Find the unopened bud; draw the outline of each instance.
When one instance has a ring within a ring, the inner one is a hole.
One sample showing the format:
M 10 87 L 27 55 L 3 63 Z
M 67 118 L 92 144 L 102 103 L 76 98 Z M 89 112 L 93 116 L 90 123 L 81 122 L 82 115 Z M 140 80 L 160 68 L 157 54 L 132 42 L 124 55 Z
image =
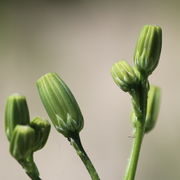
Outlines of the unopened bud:
M 147 110 L 146 116 L 145 127 L 145 131 L 146 133 L 152 130 L 154 127 L 156 123 L 159 112 L 160 106 L 160 101 L 161 91 L 159 87 L 155 86 L 152 86 L 151 84 L 150 89 L 148 93 Z
M 129 91 L 135 87 L 139 82 L 140 75 L 136 68 L 134 66 L 134 68 L 129 65 L 126 61 L 120 61 L 116 63 L 112 66 L 111 73 L 113 78 L 116 84 L 124 91 Z
M 18 94 L 14 94 L 10 96 L 9 96 L 6 103 L 5 112 L 5 131 L 8 139 L 10 142 L 12 135 L 13 131 L 16 125 L 25 125 L 29 124 L 30 119 L 29 114 L 28 106 L 27 105 L 26 99 L 25 97 Z
M 142 29 L 138 40 L 136 46 L 134 56 L 134 62 L 138 69 L 142 74 L 149 75 L 152 73 L 158 64 L 160 56 L 162 43 L 162 31 L 160 27 L 158 26 L 147 25 L 142 28 Z
M 35 131 L 35 139 L 33 147 L 33 151 L 36 151 L 42 149 L 46 143 L 50 132 L 50 127 L 51 127 L 48 121 L 47 120 L 43 120 L 39 117 L 34 118 L 30 123 L 30 125 Z
M 83 127 L 84 122 L 83 119 L 80 109 L 73 95 L 70 90 L 64 82 L 60 78 L 56 73 L 48 73 L 40 78 L 37 82 L 37 85 L 41 100 L 46 110 L 56 129 L 66 137 L 70 137 L 74 135 L 74 133 L 79 133 Z
M 10 144 L 10 152 L 13 157 L 17 160 L 19 161 L 24 160 L 32 154 L 33 150 L 34 149 L 32 149 L 35 138 L 35 133 L 34 129 L 26 125 L 17 125 L 14 130 L 12 136 L 12 138 Z

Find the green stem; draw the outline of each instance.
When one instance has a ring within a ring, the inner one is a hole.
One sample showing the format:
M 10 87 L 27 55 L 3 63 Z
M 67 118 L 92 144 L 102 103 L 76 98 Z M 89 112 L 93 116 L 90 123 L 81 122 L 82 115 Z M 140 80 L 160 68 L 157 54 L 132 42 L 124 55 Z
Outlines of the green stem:
M 100 179 L 97 173 L 95 168 L 92 163 L 85 151 L 81 143 L 81 141 L 78 133 L 77 135 L 73 136 L 74 137 L 70 139 L 71 144 L 75 149 L 77 153 L 83 162 L 90 175 L 92 180 L 100 180 Z
M 130 157 L 128 166 L 126 172 L 124 179 L 125 180 L 134 180 L 136 172 L 139 156 L 142 142 L 144 133 L 144 131 L 140 124 L 139 123 L 139 127 L 136 127 L 136 130 L 133 144 L 132 151 Z
M 41 180 L 41 178 L 39 176 L 39 172 L 35 163 L 33 159 L 33 155 L 29 156 L 26 160 L 20 161 L 19 162 L 25 170 L 27 175 L 32 179 L 30 180 Z
M 31 179 L 32 180 L 41 180 L 41 177 L 40 179 L 39 175 L 27 172 L 26 173 Z
M 128 165 L 126 171 L 125 175 L 124 180 L 134 180 L 135 178 L 136 171 L 139 157 L 140 152 L 144 134 L 145 123 L 147 107 L 147 99 L 148 89 L 149 87 L 147 86 L 148 82 L 145 78 L 142 82 L 142 83 L 136 91 L 132 91 L 131 96 L 132 94 L 132 100 L 134 111 L 136 115 L 135 130 L 134 139 L 131 153 Z

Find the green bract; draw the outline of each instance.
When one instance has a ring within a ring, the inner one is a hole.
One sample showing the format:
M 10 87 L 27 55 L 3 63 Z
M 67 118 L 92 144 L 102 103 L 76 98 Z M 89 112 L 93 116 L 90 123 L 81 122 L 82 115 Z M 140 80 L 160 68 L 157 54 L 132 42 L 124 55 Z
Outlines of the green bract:
M 113 78 L 116 84 L 124 91 L 130 91 L 132 89 L 139 83 L 140 75 L 136 68 L 131 67 L 126 61 L 120 61 L 116 63 L 112 66 L 111 73 Z
M 159 61 L 161 51 L 162 41 L 162 31 L 160 27 L 158 26 L 157 26 L 148 25 L 144 26 L 140 34 L 140 36 L 137 42 L 134 55 L 134 60 L 135 64 L 140 72 L 146 75 L 150 75 L 156 67 Z
M 160 101 L 161 91 L 159 87 L 155 86 L 152 86 L 151 84 L 150 89 L 148 95 L 147 109 L 145 125 L 145 131 L 146 133 L 152 130 L 154 127 L 156 123 L 159 112 L 160 105 Z
M 34 118 L 30 123 L 30 125 L 35 131 L 35 139 L 33 147 L 33 151 L 36 151 L 43 148 L 47 141 L 49 135 L 50 129 L 50 125 L 48 121 L 47 120 L 43 120 L 39 117 Z
M 7 137 L 9 141 L 11 140 L 13 131 L 15 127 L 17 124 L 21 125 L 25 125 L 29 124 L 30 119 L 29 114 L 28 106 L 27 105 L 26 99 L 25 97 L 18 94 L 14 94 L 10 96 L 9 96 L 6 103 L 5 112 L 5 130 Z
M 13 157 L 19 161 L 24 160 L 30 156 L 32 154 L 33 150 L 33 146 L 35 138 L 35 133 L 34 129 L 28 126 L 24 125 L 17 125 L 14 130 L 13 133 L 12 138 L 10 144 L 10 152 Z
M 46 110 L 56 129 L 66 137 L 70 137 L 74 135 L 75 133 L 79 133 L 83 127 L 84 122 L 83 119 L 80 109 L 73 95 L 70 90 L 64 82 L 60 78 L 56 73 L 48 73 L 40 78 L 37 82 L 37 87 L 43 104 Z

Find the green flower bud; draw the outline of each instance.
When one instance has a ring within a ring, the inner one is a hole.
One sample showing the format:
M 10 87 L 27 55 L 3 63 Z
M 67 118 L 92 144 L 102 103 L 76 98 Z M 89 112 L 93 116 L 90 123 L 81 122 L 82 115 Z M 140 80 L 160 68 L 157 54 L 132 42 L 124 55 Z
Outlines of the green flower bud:
M 30 125 L 35 131 L 35 139 L 33 149 L 33 151 L 36 151 L 42 149 L 46 143 L 50 132 L 50 127 L 51 127 L 48 121 L 47 120 L 43 120 L 39 117 L 34 118 L 30 123 Z
M 32 154 L 33 150 L 32 148 L 34 143 L 35 137 L 35 133 L 34 129 L 26 125 L 17 125 L 14 130 L 12 135 L 12 139 L 10 143 L 10 152 L 13 157 L 17 160 L 20 161 L 24 160 L 30 156 Z
M 37 82 L 37 85 L 41 100 L 46 110 L 56 129 L 66 137 L 72 137 L 75 133 L 79 133 L 83 127 L 84 122 L 83 119 L 80 109 L 73 95 L 70 90 L 64 82 L 60 78 L 56 73 L 48 73 L 40 78 Z
M 25 97 L 18 94 L 14 94 L 10 96 L 9 96 L 6 103 L 5 112 L 5 131 L 8 139 L 10 142 L 12 135 L 13 131 L 16 125 L 25 125 L 29 124 L 30 119 L 29 114 L 28 107 L 26 102 L 26 98 Z
M 141 31 L 140 36 L 137 42 L 134 55 L 134 62 L 138 69 L 142 74 L 149 75 L 152 73 L 158 64 L 160 56 L 162 43 L 162 31 L 160 27 L 159 26 L 145 25 Z
M 160 101 L 161 91 L 159 87 L 155 86 L 152 86 L 151 84 L 148 94 L 147 111 L 146 116 L 145 127 L 145 131 L 146 133 L 152 130 L 154 127 L 156 123 L 159 112 L 160 105 Z
M 140 75 L 136 68 L 131 67 L 126 61 L 120 61 L 116 63 L 112 66 L 111 73 L 113 78 L 115 82 L 122 90 L 126 92 L 131 90 L 132 89 L 138 84 L 140 79 Z

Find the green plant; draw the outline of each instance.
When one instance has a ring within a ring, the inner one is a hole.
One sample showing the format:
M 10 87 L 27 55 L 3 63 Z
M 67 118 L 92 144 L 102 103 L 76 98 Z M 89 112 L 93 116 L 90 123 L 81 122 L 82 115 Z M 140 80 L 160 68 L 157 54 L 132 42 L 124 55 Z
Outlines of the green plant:
M 39 173 L 39 172 L 35 163 L 33 157 L 34 152 L 43 148 L 48 138 L 50 130 L 50 125 L 48 121 L 44 120 L 43 120 L 39 117 L 34 118 L 32 121 L 30 121 L 29 112 L 26 100 L 27 99 L 23 96 L 18 94 L 14 94 L 10 96 L 9 96 L 6 103 L 5 112 L 5 131 L 10 144 L 10 148 L 9 149 L 11 154 L 21 165 L 25 170 L 28 176 L 33 180 L 40 180 Z
M 79 107 L 73 95 L 70 90 L 60 77 L 55 73 L 48 73 L 40 78 L 37 82 L 37 86 L 39 94 L 41 98 L 41 100 L 49 116 L 57 131 L 64 135 L 70 142 L 83 162 L 93 180 L 98 180 L 100 179 L 92 163 L 84 149 L 82 145 L 79 133 L 82 129 L 84 125 L 84 121 Z
M 159 111 L 160 97 L 160 89 L 155 86 L 149 85 L 148 77 L 154 70 L 158 64 L 161 50 L 162 42 L 162 31 L 160 27 L 156 26 L 147 25 L 143 27 L 140 36 L 137 42 L 134 55 L 134 60 L 135 66 L 131 67 L 126 61 L 120 61 L 114 64 L 111 70 L 112 76 L 115 82 L 123 91 L 127 92 L 131 95 L 132 99 L 132 113 L 131 118 L 134 130 L 134 140 L 132 150 L 127 168 L 125 175 L 124 180 L 134 180 L 137 166 L 138 162 L 139 155 L 144 134 L 152 130 L 156 123 L 157 117 Z
M 131 117 L 133 128 L 133 132 L 134 140 L 128 166 L 123 180 L 134 180 L 136 171 L 142 142 L 144 135 L 152 130 L 156 123 L 158 115 L 160 103 L 160 88 L 149 84 L 148 78 L 157 66 L 159 61 L 162 43 L 162 31 L 160 27 L 156 26 L 147 25 L 143 27 L 136 45 L 134 56 L 134 66 L 129 65 L 126 61 L 119 61 L 112 66 L 111 73 L 116 84 L 124 91 L 129 93 L 132 99 L 132 110 Z M 67 138 L 70 143 L 74 148 L 86 167 L 90 175 L 92 180 L 100 180 L 99 176 L 90 159 L 84 149 L 81 142 L 80 136 L 80 132 L 83 128 L 84 124 L 84 120 L 78 104 L 70 90 L 63 80 L 55 73 L 47 73 L 38 80 L 37 81 L 37 87 L 42 102 L 56 130 Z M 39 173 L 37 168 L 33 159 L 33 154 L 34 152 L 43 148 L 47 141 L 50 130 L 50 124 L 38 117 L 30 121 L 29 112 L 25 97 L 17 94 L 14 94 L 8 97 L 5 110 L 5 131 L 10 144 L 10 153 L 22 166 L 25 170 L 28 176 L 33 180 L 40 180 Z

